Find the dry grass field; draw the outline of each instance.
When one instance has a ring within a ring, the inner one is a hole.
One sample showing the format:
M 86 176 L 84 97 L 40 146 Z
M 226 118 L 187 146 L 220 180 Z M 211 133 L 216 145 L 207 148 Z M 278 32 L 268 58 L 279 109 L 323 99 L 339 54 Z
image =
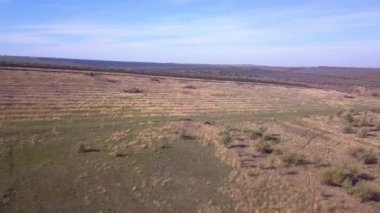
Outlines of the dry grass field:
M 264 84 L 135 75 L 119 73 L 44 69 L 19 71 L 0 68 L 0 212 L 377 212 L 380 208 L 380 98 L 346 94 L 338 91 Z

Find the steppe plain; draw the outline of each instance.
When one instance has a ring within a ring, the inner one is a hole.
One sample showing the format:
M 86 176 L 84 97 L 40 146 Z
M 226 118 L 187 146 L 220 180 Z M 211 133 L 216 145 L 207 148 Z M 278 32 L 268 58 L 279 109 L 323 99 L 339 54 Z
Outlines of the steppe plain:
M 33 68 L 11 69 L 2 66 L 0 73 L 0 212 L 377 212 L 380 208 L 380 147 L 380 98 L 376 96 L 344 93 L 335 90 L 260 83 L 194 79 L 82 70 Z

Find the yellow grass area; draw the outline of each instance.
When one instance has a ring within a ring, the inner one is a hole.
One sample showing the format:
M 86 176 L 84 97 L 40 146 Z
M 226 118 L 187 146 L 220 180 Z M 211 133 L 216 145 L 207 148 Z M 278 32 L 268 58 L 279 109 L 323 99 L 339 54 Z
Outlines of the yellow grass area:
M 345 93 L 329 90 L 238 82 L 189 79 L 101 72 L 44 69 L 18 71 L 1 68 L 0 73 L 0 125 L 5 128 L 3 142 L 8 145 L 0 146 L 1 153 L 11 153 L 13 163 L 13 152 L 26 153 L 28 158 L 24 159 L 22 154 L 17 154 L 20 175 L 32 171 L 42 175 L 51 174 L 53 162 L 68 170 L 59 170 L 49 180 L 52 187 L 46 188 L 38 182 L 38 175 L 33 179 L 47 194 L 57 196 L 57 202 L 63 200 L 72 189 L 67 187 L 60 191 L 50 190 L 73 177 L 77 188 L 86 191 L 84 204 L 76 204 L 66 208 L 70 210 L 77 205 L 81 208 L 98 212 L 100 203 L 116 210 L 124 210 L 127 205 L 121 204 L 120 200 L 133 203 L 136 211 L 145 208 L 173 212 L 182 208 L 186 203 L 186 209 L 204 212 L 378 212 L 380 205 L 369 189 L 380 188 L 380 163 L 372 159 L 380 159 L 380 110 L 380 98 L 359 96 L 347 98 Z M 330 186 L 322 183 L 321 178 L 327 170 L 338 173 L 334 178 L 339 179 L 340 167 L 354 172 L 351 178 L 361 184 L 343 182 L 342 186 Z M 47 198 L 31 189 L 31 184 L 22 182 L 30 191 L 18 189 L 20 193 L 31 193 L 41 201 Z M 100 152 L 77 154 L 79 143 L 86 148 L 98 148 Z M 349 132 L 343 130 L 347 124 L 343 115 L 337 115 L 339 111 L 353 116 Z M 26 195 L 18 200 L 33 207 L 34 200 Z M 0 176 L 10 183 L 17 177 Z M 357 133 L 366 127 L 366 134 L 360 138 Z M 31 157 L 34 152 L 42 155 L 41 159 Z M 198 199 L 193 197 L 195 192 L 202 193 Z M 8 170 L 8 165 L 0 165 L 0 169 Z M 69 178 L 64 180 L 60 172 Z M 18 209 L 15 204 L 9 209 Z M 102 191 L 98 195 L 92 190 Z M 369 163 L 363 163 L 366 156 Z
M 253 113 L 276 113 L 321 110 L 341 107 L 345 108 L 356 105 L 368 106 L 373 105 L 379 105 L 379 101 L 359 97 L 353 100 L 346 100 L 340 92 L 300 88 L 246 83 L 224 82 L 168 78 L 157 78 L 157 81 L 148 76 L 141 76 L 112 73 L 95 73 L 94 77 L 88 72 L 25 71 L 8 71 L 3 69 L 0 73 L 0 96 L 1 100 L 0 111 L 0 119 L 5 120 L 42 119 L 56 119 L 71 115 L 80 117 L 100 115 L 129 117 L 140 116 L 175 116 L 209 114 L 227 114 L 252 112 Z M 142 93 L 129 93 L 125 91 L 132 88 L 141 89 Z M 195 88 L 185 88 L 191 86 Z

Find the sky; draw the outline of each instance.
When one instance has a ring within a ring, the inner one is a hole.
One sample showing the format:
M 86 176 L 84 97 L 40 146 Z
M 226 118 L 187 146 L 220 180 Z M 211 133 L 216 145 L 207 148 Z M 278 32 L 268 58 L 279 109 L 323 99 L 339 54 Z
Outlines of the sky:
M 221 0 L 114 0 L 110 1 L 100 0 L 57 0 L 53 1 L 31 0 L 0 0 L 0 55 L 14 55 L 132 61 L 221 64 L 247 64 L 281 66 L 336 66 L 359 67 L 380 67 L 380 0 Z

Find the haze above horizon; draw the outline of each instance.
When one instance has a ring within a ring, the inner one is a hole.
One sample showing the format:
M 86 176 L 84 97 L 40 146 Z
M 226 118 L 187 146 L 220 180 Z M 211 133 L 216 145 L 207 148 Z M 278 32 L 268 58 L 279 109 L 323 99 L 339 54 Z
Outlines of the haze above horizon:
M 49 2 L 38 0 L 33 1 L 21 0 L 0 0 L 0 55 L 17 55 L 51 57 L 131 61 L 220 64 L 253 64 L 277 66 L 334 66 L 357 67 L 380 67 L 380 5 L 379 1 L 373 0 L 329 0 L 314 1 L 298 0 L 293 1 L 287 0 L 278 1 L 272 0 L 184 0 L 128 1 L 118 0 L 111 3 L 98 0 L 75 1 L 71 0 Z

